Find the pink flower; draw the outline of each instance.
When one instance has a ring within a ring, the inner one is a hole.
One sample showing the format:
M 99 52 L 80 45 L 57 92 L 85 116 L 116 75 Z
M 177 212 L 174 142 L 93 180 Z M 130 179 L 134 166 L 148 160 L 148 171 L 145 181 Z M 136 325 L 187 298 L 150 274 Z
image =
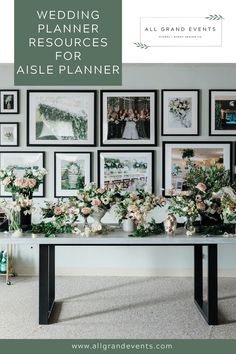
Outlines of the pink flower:
M 100 206 L 101 205 L 101 201 L 98 199 L 93 199 L 91 204 L 94 206 Z
M 105 189 L 103 188 L 99 188 L 98 187 L 97 192 L 101 194 L 104 193 Z
M 196 205 L 197 209 L 200 210 L 204 211 L 206 209 L 206 205 L 202 202 L 197 202 Z
M 55 207 L 54 210 L 54 214 L 57 216 L 61 215 L 63 211 L 61 207 Z
M 32 179 L 28 179 L 28 187 L 32 189 L 36 186 L 36 180 L 31 178 Z
M 24 183 L 24 178 L 16 178 L 14 184 L 16 187 L 23 187 L 23 186 L 25 182 Z
M 207 188 L 205 184 L 200 182 L 199 182 L 196 187 L 198 189 L 203 192 L 205 192 Z
M 91 208 L 87 207 L 84 207 L 81 209 L 81 213 L 86 216 L 90 214 L 91 212 Z
M 135 201 L 138 197 L 137 194 L 138 193 L 132 192 L 131 191 L 130 196 L 131 200 Z

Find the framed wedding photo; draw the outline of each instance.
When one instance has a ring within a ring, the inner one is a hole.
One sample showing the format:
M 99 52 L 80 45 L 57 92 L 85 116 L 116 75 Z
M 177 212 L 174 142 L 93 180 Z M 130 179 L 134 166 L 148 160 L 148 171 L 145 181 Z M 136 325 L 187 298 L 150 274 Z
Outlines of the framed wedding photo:
M 236 135 L 236 90 L 209 90 L 209 110 L 210 110 L 209 114 L 210 118 L 209 131 L 209 135 L 228 136 L 232 135 Z
M 14 151 L 9 152 L 0 152 L 0 169 L 10 168 L 10 167 L 14 169 L 14 173 L 19 177 L 22 177 L 26 169 L 30 168 L 37 169 L 35 170 L 45 168 L 45 152 L 31 151 L 32 152 Z M 34 193 L 34 197 L 45 197 L 45 180 Z M 1 182 L 0 191 L 0 197 L 9 197 L 13 196 Z
M 0 114 L 19 114 L 19 90 L 0 90 Z
M 43 91 L 27 90 L 27 146 L 34 146 L 38 145 L 43 146 L 94 146 L 96 135 L 96 91 L 60 90 L 50 91 L 41 90 Z
M 98 151 L 98 185 L 102 187 L 107 186 L 113 187 L 114 186 L 119 186 L 123 192 L 128 192 L 135 191 L 139 189 L 143 189 L 148 192 L 153 192 L 154 188 L 154 151 L 144 151 L 146 152 L 138 151 Z
M 199 136 L 199 90 L 169 90 L 164 89 L 166 90 L 162 90 L 162 135 L 165 136 Z
M 0 146 L 4 146 L 8 147 L 15 146 L 19 146 L 19 123 L 0 123 Z
M 157 142 L 157 110 L 156 106 L 157 98 L 157 91 L 153 90 L 115 90 L 111 91 L 101 91 L 101 146 L 155 146 Z
M 185 177 L 189 170 L 189 162 L 196 166 L 202 166 L 206 167 L 214 165 L 222 166 L 231 171 L 232 165 L 232 142 L 163 142 L 163 188 L 166 196 L 170 196 L 170 190 L 173 189 L 178 192 L 185 191 L 186 189 Z
M 76 195 L 76 191 L 82 188 L 87 184 L 91 182 L 92 178 L 92 153 L 90 152 L 76 153 L 78 152 L 55 152 L 54 155 L 55 166 L 54 183 L 54 195 L 56 198 L 63 197 L 71 197 Z

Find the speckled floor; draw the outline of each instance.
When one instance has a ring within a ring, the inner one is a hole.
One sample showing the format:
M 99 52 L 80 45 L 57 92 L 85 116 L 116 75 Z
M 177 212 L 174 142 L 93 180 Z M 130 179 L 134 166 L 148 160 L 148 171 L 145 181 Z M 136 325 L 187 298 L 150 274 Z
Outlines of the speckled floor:
M 1 277 L 0 282 L 0 338 L 38 338 L 42 339 L 55 338 L 77 339 L 102 338 L 137 338 L 141 339 L 176 338 L 194 338 L 204 339 L 213 338 L 236 339 L 236 283 L 234 278 L 219 278 L 219 296 L 220 326 L 208 326 L 193 303 L 193 278 L 131 277 L 56 277 L 56 307 L 54 312 L 53 321 L 58 321 L 47 326 L 38 325 L 38 277 L 15 277 L 11 286 L 6 286 Z

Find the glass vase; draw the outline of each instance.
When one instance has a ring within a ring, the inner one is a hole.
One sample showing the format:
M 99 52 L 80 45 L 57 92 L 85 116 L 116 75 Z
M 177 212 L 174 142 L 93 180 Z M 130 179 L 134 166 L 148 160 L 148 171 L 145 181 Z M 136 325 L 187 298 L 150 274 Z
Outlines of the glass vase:
M 9 232 L 13 233 L 18 230 L 20 230 L 20 211 L 18 210 L 12 210 L 9 217 L 8 222 L 8 228 Z
M 93 221 L 99 224 L 103 224 L 101 222 L 101 219 L 105 216 L 106 212 L 107 211 L 103 209 L 99 209 L 97 212 L 93 212 L 92 217 L 95 220 Z
M 195 228 L 194 224 L 195 218 L 191 216 L 187 216 L 186 219 L 185 224 L 184 222 L 184 227 L 186 231 L 187 235 L 191 235 L 195 233 Z
M 85 215 L 83 216 L 84 220 L 83 226 L 84 230 L 88 228 L 89 228 L 89 226 L 88 219 L 89 215 Z

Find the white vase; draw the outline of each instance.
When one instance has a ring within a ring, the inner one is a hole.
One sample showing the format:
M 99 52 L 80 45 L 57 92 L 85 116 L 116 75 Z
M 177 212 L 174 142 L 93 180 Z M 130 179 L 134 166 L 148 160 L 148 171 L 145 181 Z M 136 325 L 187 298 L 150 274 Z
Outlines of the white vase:
M 91 215 L 95 222 L 101 224 L 101 219 L 105 216 L 106 212 L 107 211 L 103 209 L 99 209 L 97 212 L 93 212 L 92 215 Z
M 135 230 L 135 226 L 133 221 L 130 219 L 124 219 L 122 223 L 123 227 L 123 231 L 126 232 L 133 232 Z

